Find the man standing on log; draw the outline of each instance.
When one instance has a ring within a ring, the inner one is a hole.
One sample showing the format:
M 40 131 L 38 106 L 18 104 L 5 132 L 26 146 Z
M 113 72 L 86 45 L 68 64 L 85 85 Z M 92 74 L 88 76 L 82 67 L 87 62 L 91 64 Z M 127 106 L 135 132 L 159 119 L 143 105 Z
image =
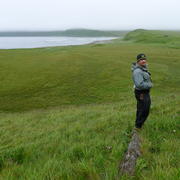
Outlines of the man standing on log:
M 134 85 L 134 91 L 137 102 L 137 108 L 135 126 L 136 128 L 140 129 L 144 123 L 147 118 L 148 117 L 151 103 L 150 94 L 150 90 L 152 86 L 151 74 L 148 72 L 147 67 L 147 59 L 145 54 L 138 54 L 137 57 L 137 62 L 132 64 L 132 69 Z

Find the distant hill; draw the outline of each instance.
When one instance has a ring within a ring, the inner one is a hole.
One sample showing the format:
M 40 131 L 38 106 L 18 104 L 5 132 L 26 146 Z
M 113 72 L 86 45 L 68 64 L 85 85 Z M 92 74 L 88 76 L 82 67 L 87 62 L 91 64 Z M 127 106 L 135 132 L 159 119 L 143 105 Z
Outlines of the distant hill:
M 61 31 L 18 31 L 0 32 L 0 37 L 23 36 L 61 36 L 78 37 L 116 37 L 121 36 L 127 33 L 129 31 L 103 31 L 99 30 L 81 29 L 67 29 L 69 30 Z
M 81 29 L 70 29 L 65 31 L 64 32 L 63 30 L 62 35 L 69 36 L 77 37 L 81 36 L 88 37 L 86 36 L 98 37 L 102 36 L 109 37 L 119 36 L 123 34 L 124 33 L 126 32 L 124 31 L 105 31 L 97 30 Z

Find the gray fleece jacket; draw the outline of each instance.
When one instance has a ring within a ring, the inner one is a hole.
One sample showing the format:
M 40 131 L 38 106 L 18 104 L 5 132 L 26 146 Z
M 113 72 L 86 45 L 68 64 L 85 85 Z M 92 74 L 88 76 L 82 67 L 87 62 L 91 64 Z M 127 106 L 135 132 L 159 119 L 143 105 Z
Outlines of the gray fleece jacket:
M 152 83 L 150 71 L 149 73 L 146 66 L 145 67 L 139 66 L 137 63 L 133 63 L 132 66 L 132 76 L 134 83 L 134 88 L 138 90 L 148 90 L 153 86 Z

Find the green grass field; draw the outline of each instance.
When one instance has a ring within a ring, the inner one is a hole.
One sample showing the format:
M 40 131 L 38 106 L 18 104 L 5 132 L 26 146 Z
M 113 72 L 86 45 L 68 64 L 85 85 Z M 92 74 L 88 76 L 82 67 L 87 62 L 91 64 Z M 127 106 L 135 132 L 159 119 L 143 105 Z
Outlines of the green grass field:
M 167 32 L 138 30 L 127 34 L 124 40 L 115 40 L 110 44 L 95 44 L 79 46 L 39 48 L 35 49 L 0 50 L 0 80 L 1 84 L 0 97 L 0 179 L 5 180 L 25 179 L 32 180 L 75 180 L 83 179 L 98 180 L 112 180 L 116 178 L 119 161 L 122 159 L 131 137 L 131 131 L 134 126 L 136 103 L 133 92 L 131 76 L 131 63 L 135 61 L 136 54 L 143 52 L 148 55 L 149 69 L 152 74 L 154 86 L 151 92 L 152 102 L 151 113 L 140 134 L 142 141 L 142 155 L 137 162 L 135 177 L 122 177 L 122 179 L 142 180 L 178 180 L 180 176 L 180 109 L 180 52 L 178 48 L 180 32 Z M 162 41 L 164 33 L 170 39 L 166 42 Z M 142 32 L 144 40 L 139 41 Z

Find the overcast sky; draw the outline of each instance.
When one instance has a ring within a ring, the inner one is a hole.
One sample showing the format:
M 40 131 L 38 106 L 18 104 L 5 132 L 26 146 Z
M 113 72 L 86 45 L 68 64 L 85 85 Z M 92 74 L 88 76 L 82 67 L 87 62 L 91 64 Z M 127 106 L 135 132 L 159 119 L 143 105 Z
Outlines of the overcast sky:
M 118 30 L 125 29 L 129 30 L 138 28 L 153 29 L 180 29 L 180 0 L 0 0 L 0 31 L 9 30 L 61 30 L 71 28 L 80 28 L 103 29 L 113 29 Z

